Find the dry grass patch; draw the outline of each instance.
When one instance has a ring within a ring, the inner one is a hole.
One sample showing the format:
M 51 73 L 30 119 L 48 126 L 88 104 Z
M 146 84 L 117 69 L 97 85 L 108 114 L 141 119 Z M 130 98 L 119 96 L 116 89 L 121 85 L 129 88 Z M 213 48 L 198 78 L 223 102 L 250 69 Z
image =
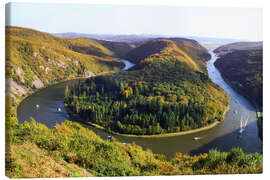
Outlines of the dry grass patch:
M 24 177 L 30 178 L 57 177 L 89 177 L 93 176 L 92 174 L 74 164 L 70 164 L 62 160 L 58 160 L 55 158 L 48 155 L 47 152 L 39 148 L 34 144 L 30 143 L 26 143 L 22 145 L 11 145 L 10 151 L 11 152 L 7 154 L 6 159 L 7 163 L 6 164 L 7 168 L 6 169 L 6 175 L 13 178 Z

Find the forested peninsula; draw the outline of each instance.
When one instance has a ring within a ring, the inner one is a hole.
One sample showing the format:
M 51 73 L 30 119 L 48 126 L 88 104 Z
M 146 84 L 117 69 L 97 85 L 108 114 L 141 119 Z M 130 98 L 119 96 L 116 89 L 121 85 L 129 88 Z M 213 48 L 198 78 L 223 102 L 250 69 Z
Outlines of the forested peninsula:
M 66 92 L 65 104 L 71 113 L 78 115 L 87 122 L 93 123 L 103 127 L 109 131 L 113 131 L 123 134 L 148 135 L 181 132 L 207 126 L 217 121 L 221 123 L 224 119 L 224 112 L 228 109 L 229 103 L 229 98 L 220 87 L 211 82 L 207 74 L 205 66 L 205 61 L 210 58 L 207 50 L 201 46 L 196 41 L 185 39 L 159 39 L 150 41 L 130 51 L 127 56 L 132 62 L 137 63 L 134 67 L 127 71 L 120 72 L 116 74 L 110 74 L 103 76 L 92 77 L 74 87 L 67 87 Z

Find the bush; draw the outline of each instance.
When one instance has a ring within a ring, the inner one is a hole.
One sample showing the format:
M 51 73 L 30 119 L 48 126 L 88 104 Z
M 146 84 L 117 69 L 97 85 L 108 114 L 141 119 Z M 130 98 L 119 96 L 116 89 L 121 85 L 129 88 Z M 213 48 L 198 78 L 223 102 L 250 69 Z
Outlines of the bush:
M 48 156 L 52 156 L 54 160 L 64 160 L 69 163 L 73 163 L 90 171 L 97 176 L 127 176 L 150 175 L 166 175 L 189 174 L 234 173 L 257 173 L 262 171 L 262 157 L 259 153 L 246 155 L 240 148 L 234 148 L 228 153 L 215 150 L 211 150 L 208 155 L 204 154 L 197 156 L 190 156 L 177 153 L 173 159 L 169 160 L 163 155 L 153 153 L 149 150 L 145 150 L 140 146 L 133 143 L 126 145 L 116 141 L 112 142 L 103 140 L 93 132 L 77 123 L 67 121 L 61 125 L 57 126 L 56 129 L 49 129 L 45 126 L 37 123 L 32 118 L 31 122 L 27 122 L 23 124 L 16 124 L 11 130 L 11 143 L 18 144 L 22 144 L 28 142 L 38 145 L 39 148 L 47 152 Z M 13 171 L 16 167 L 12 164 L 11 160 L 7 159 L 8 171 Z
M 257 153 L 253 154 L 249 154 L 244 156 L 245 157 L 241 159 L 238 164 L 240 167 L 245 168 L 255 169 L 256 167 L 257 166 L 261 164 L 262 164 L 262 160 L 261 156 Z
M 232 164 L 233 163 L 237 163 L 242 159 L 243 159 L 245 155 L 242 149 L 240 148 L 232 148 L 228 155 L 226 159 L 227 162 Z

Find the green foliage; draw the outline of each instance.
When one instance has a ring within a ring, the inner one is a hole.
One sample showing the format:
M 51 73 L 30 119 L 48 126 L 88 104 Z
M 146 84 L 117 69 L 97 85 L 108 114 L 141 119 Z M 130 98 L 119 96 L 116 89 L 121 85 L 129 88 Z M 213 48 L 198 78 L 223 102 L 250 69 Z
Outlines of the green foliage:
M 215 62 L 215 65 L 220 71 L 225 80 L 229 81 L 229 82 L 235 89 L 261 108 L 262 108 L 262 99 L 263 101 L 262 94 L 262 50 L 249 50 L 245 51 L 235 51 L 222 56 Z
M 219 166 L 224 166 L 226 163 L 227 153 L 223 152 L 219 152 L 218 150 L 210 150 L 207 157 L 205 158 L 200 158 L 198 162 L 194 164 L 194 169 L 201 169 L 206 167 L 210 169 L 214 169 Z
M 30 29 L 25 28 L 6 26 L 6 57 L 7 67 L 6 78 L 10 77 L 19 84 L 28 87 L 33 88 L 32 84 L 36 79 L 35 75 L 46 85 L 65 80 L 80 77 L 89 76 L 88 72 L 92 72 L 92 74 L 98 74 L 110 71 L 115 71 L 123 67 L 123 63 L 118 59 L 116 58 L 118 54 L 117 49 L 119 45 L 118 43 L 115 44 L 116 48 L 114 50 L 114 42 L 106 43 L 113 51 L 102 45 L 99 41 L 83 38 L 62 38 Z M 120 54 L 130 50 L 132 47 L 128 45 L 125 50 L 124 42 L 120 45 L 122 49 Z
M 199 128 L 210 124 L 217 120 L 223 120 L 223 113 L 228 105 L 229 101 L 228 97 L 219 87 L 212 83 L 208 76 L 204 73 L 200 71 L 199 67 L 183 52 L 173 43 L 167 40 L 157 40 L 151 43 L 157 43 L 157 46 L 165 46 L 159 53 L 143 60 L 129 71 L 122 72 L 112 75 L 100 76 L 91 78 L 71 88 L 65 99 L 65 104 L 72 113 L 77 114 L 86 121 L 94 123 L 116 132 L 127 134 L 147 135 L 176 132 Z M 184 59 L 179 58 L 179 53 L 183 53 Z
M 103 140 L 92 131 L 75 122 L 67 121 L 60 125 L 58 125 L 53 129 L 49 129 L 44 125 L 38 123 L 33 119 L 20 125 L 11 112 L 16 112 L 16 106 L 11 106 L 12 99 L 7 97 L 6 102 L 7 107 L 6 120 L 9 124 L 6 130 L 9 133 L 6 139 L 6 174 L 10 177 L 42 177 L 85 176 L 78 168 L 82 168 L 90 172 L 96 176 L 121 176 L 166 175 L 194 174 L 255 173 L 262 173 L 262 155 L 257 153 L 251 154 L 244 154 L 242 150 L 238 148 L 233 149 L 229 152 L 220 152 L 216 150 L 210 150 L 209 154 L 203 154 L 196 156 L 190 156 L 185 154 L 177 153 L 171 160 L 167 159 L 165 155 L 152 153 L 151 150 L 145 150 L 141 147 L 133 143 L 127 145 L 117 141 Z M 64 166 L 66 170 L 59 169 L 59 165 L 54 162 L 61 162 Z M 74 165 L 70 167 L 69 164 L 76 164 L 77 168 L 74 170 Z M 46 174 L 39 174 L 45 170 Z M 66 169 L 72 174 L 67 174 Z M 239 153 L 240 158 L 236 157 Z
M 260 169 L 261 171 L 262 159 L 262 155 L 261 157 L 258 153 L 250 154 L 245 154 L 241 148 L 232 148 L 231 151 L 227 152 L 221 152 L 217 150 L 210 150 L 207 156 L 205 157 L 200 157 L 198 161 L 194 163 L 193 168 L 196 171 L 203 174 L 205 173 L 209 174 L 213 173 L 218 174 L 223 173 L 254 173 Z
M 43 158 L 47 156 L 58 161 L 64 160 L 68 163 L 75 164 L 82 168 L 86 169 L 93 174 L 97 176 L 123 176 L 168 175 L 190 174 L 229 173 L 262 173 L 262 156 L 257 153 L 253 154 L 245 154 L 239 149 L 233 149 L 229 152 L 220 152 L 216 150 L 210 150 L 209 154 L 204 154 L 197 156 L 182 155 L 181 153 L 177 153 L 173 159 L 169 160 L 163 155 L 153 153 L 149 150 L 145 150 L 141 147 L 133 143 L 128 145 L 115 141 L 107 141 L 103 140 L 93 132 L 77 123 L 73 122 L 67 121 L 61 125 L 57 125 L 55 129 L 49 129 L 43 125 L 32 120 L 21 125 L 15 122 L 12 125 L 10 140 L 12 146 L 19 147 L 28 146 L 29 144 L 43 152 Z M 9 175 L 10 174 L 20 178 L 20 174 L 28 170 L 23 167 L 19 168 L 14 159 L 10 156 L 6 156 L 6 167 Z M 73 173 L 73 176 L 82 176 L 75 170 L 68 167 L 66 168 Z M 21 152 L 18 148 L 15 151 Z M 22 156 L 26 152 L 22 151 Z M 16 176 L 14 172 L 17 171 Z
M 240 148 L 233 148 L 227 157 L 227 162 L 230 163 L 238 163 L 242 158 L 243 160 L 243 156 L 245 156 L 245 155 L 242 149 Z
M 160 54 L 166 55 L 170 54 L 174 56 L 174 58 L 184 61 L 191 67 L 201 71 L 206 72 L 205 61 L 209 59 L 210 59 L 210 55 L 207 50 L 203 47 L 196 41 L 190 39 L 178 38 L 169 38 L 167 39 L 159 39 L 150 41 L 128 52 L 126 56 L 127 59 L 136 64 L 145 59 L 146 58 L 155 56 L 159 57 Z

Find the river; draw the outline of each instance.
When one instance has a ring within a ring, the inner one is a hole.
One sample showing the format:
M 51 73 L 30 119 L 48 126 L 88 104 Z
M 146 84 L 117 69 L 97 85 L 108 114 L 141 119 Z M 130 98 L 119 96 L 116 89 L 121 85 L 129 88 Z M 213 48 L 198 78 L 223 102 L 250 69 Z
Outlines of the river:
M 209 76 L 213 82 L 220 86 L 230 97 L 231 105 L 226 117 L 224 123 L 220 124 L 213 128 L 197 133 L 179 136 L 155 138 L 135 138 L 131 137 L 113 136 L 119 141 L 127 143 L 131 143 L 134 142 L 146 149 L 150 149 L 155 153 L 161 153 L 171 157 L 177 152 L 186 153 L 193 155 L 203 153 L 215 148 L 222 151 L 228 151 L 233 147 L 241 147 L 246 152 L 262 152 L 262 143 L 258 135 L 257 119 L 255 110 L 248 101 L 237 93 L 224 81 L 219 72 L 215 67 L 214 63 L 217 58 L 214 53 L 210 51 L 212 57 L 207 63 L 207 68 Z M 71 85 L 77 82 L 79 80 L 73 80 L 51 86 L 40 90 L 25 99 L 18 107 L 17 112 L 19 123 L 22 123 L 32 117 L 38 122 L 42 123 L 51 128 L 57 123 L 60 124 L 67 119 L 73 121 L 74 121 L 67 113 L 64 106 L 64 93 L 66 85 Z M 94 131 L 103 138 L 105 138 L 110 134 L 92 127 L 87 127 Z M 122 70 L 126 70 L 133 66 L 133 64 L 125 60 L 121 60 L 127 65 Z M 239 133 L 241 121 L 242 121 L 243 127 L 246 123 L 244 130 L 241 134 Z M 63 110 L 60 112 L 56 111 L 59 106 Z M 35 104 L 39 104 L 40 107 L 37 109 Z M 193 140 L 195 137 L 201 137 L 197 140 Z

